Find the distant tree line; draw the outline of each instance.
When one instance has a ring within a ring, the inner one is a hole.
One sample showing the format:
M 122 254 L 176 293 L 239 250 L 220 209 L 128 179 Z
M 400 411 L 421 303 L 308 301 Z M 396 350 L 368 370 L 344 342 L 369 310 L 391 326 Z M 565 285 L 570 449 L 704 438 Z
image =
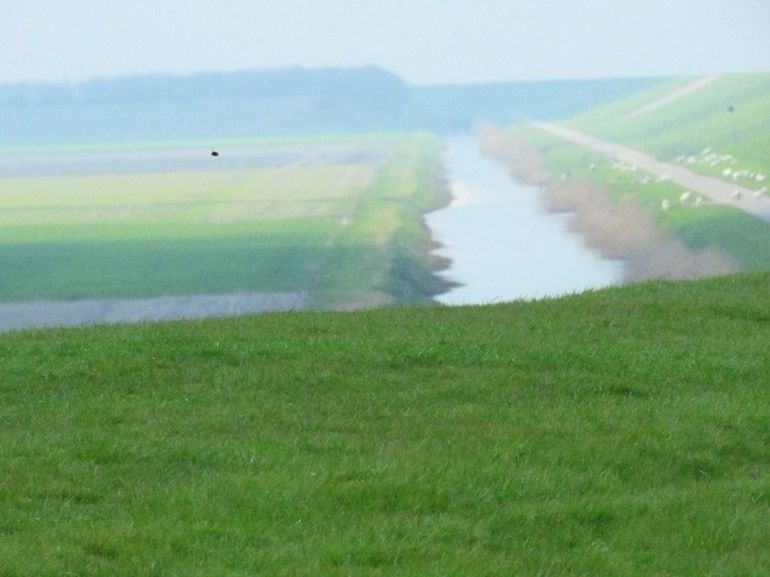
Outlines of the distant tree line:
M 556 119 L 569 116 L 660 82 L 664 79 L 618 79 L 417 86 L 408 84 L 396 75 L 374 66 L 348 69 L 311 69 L 299 68 L 221 73 L 205 73 L 188 76 L 154 75 L 95 80 L 72 84 L 24 84 L 0 86 L 0 145 L 60 142 L 205 138 L 210 137 L 251 137 L 260 135 L 422 130 L 444 133 L 468 130 L 477 120 L 508 124 L 523 118 Z

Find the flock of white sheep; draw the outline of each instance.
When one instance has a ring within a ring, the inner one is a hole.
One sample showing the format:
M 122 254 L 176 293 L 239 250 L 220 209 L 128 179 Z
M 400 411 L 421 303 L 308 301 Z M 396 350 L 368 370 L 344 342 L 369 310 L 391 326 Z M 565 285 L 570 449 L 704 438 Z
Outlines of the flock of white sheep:
M 704 198 L 700 195 L 696 195 L 690 191 L 686 191 L 680 195 L 679 199 L 680 205 L 701 206 L 704 202 Z M 669 199 L 665 199 L 661 201 L 661 208 L 663 211 L 667 211 L 671 209 L 672 205 L 671 201 Z
M 716 153 L 709 146 L 696 155 L 682 155 L 675 158 L 676 163 L 687 165 L 706 165 L 713 168 L 725 163 L 735 165 L 737 161 L 733 155 Z M 727 167 L 722 172 L 722 177 L 731 179 L 735 182 L 742 180 L 747 180 L 755 182 L 762 182 L 767 179 L 764 174 L 746 169 L 738 169 Z M 697 195 L 690 191 L 686 191 L 679 196 L 679 204 L 687 206 L 700 206 L 706 202 L 702 195 Z M 624 172 L 637 172 L 638 166 L 621 162 L 616 162 L 612 164 L 612 169 Z M 668 176 L 662 175 L 655 178 L 645 174 L 636 181 L 643 185 L 653 182 L 662 182 L 668 180 Z M 753 196 L 759 198 L 768 195 L 767 187 L 763 186 L 753 192 Z M 674 202 L 664 198 L 661 202 L 661 209 L 666 212 L 672 208 Z M 738 203 L 742 198 L 742 192 L 736 188 L 731 195 L 731 200 Z M 592 163 L 588 168 L 592 171 L 596 171 L 596 165 Z
M 688 165 L 706 165 L 713 168 L 717 167 L 724 162 L 734 166 L 738 161 L 732 154 L 720 154 L 715 152 L 709 147 L 703 149 L 699 155 L 680 155 L 675 158 L 676 163 Z M 726 178 L 730 178 L 735 182 L 742 180 L 747 180 L 757 182 L 762 182 L 766 180 L 766 176 L 759 172 L 752 171 L 748 169 L 738 169 L 731 167 L 727 167 L 722 170 L 722 177 Z
M 716 167 L 723 163 L 735 165 L 737 161 L 733 155 L 716 153 L 708 146 L 702 150 L 700 154 L 687 156 L 682 155 L 675 158 L 675 162 L 686 165 L 706 165 L 712 167 Z M 766 178 L 765 174 L 744 169 L 737 169 L 729 167 L 723 170 L 721 176 L 725 178 L 730 178 L 735 182 L 742 180 L 749 180 L 755 182 L 764 182 Z M 704 197 L 687 190 L 680 195 L 679 204 L 685 206 L 700 206 L 708 202 Z M 655 176 L 644 174 L 635 181 L 642 185 L 668 181 L 669 177 L 665 175 Z M 635 173 L 639 171 L 638 165 L 621 162 L 614 162 L 611 166 L 613 170 Z M 763 186 L 752 193 L 755 198 L 765 197 L 769 199 L 767 186 Z M 732 202 L 740 202 L 743 196 L 741 190 L 735 189 L 730 196 Z M 670 210 L 674 204 L 670 199 L 662 199 L 661 204 L 661 210 L 666 211 Z M 596 171 L 598 166 L 594 163 L 590 163 L 587 168 L 592 172 Z M 561 180 L 567 180 L 568 174 L 564 173 L 560 175 Z

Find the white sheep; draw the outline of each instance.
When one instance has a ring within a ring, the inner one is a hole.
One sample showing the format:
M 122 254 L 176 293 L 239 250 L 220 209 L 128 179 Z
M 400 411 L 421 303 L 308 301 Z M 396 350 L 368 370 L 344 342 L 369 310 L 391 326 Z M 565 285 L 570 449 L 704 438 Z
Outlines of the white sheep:
M 667 211 L 670 209 L 671 205 L 670 201 L 668 199 L 664 199 L 661 203 L 661 208 L 663 211 Z
M 680 197 L 680 202 L 683 204 L 687 204 L 691 196 L 691 192 L 689 191 L 685 191 Z

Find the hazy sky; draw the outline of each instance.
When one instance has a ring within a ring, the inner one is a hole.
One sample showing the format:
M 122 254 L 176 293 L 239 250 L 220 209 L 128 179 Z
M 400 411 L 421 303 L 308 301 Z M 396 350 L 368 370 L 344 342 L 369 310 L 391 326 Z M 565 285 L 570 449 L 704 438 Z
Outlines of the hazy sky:
M 0 82 L 71 80 L 151 72 L 189 73 L 199 71 L 291 66 L 341 66 L 376 64 L 392 70 L 414 83 L 461 82 L 555 78 L 693 74 L 770 70 L 770 0 L 0 0 Z

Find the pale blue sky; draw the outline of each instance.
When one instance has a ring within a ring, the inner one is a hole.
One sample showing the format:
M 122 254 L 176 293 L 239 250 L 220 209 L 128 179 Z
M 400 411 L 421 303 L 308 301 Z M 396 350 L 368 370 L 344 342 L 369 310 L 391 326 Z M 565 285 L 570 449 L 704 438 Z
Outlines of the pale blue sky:
M 396 72 L 411 82 L 421 83 L 690 74 L 770 70 L 770 0 L 241 0 L 0 0 L 0 82 L 79 80 L 95 77 L 152 72 L 189 73 L 199 71 L 300 66 L 342 66 L 376 64 Z

